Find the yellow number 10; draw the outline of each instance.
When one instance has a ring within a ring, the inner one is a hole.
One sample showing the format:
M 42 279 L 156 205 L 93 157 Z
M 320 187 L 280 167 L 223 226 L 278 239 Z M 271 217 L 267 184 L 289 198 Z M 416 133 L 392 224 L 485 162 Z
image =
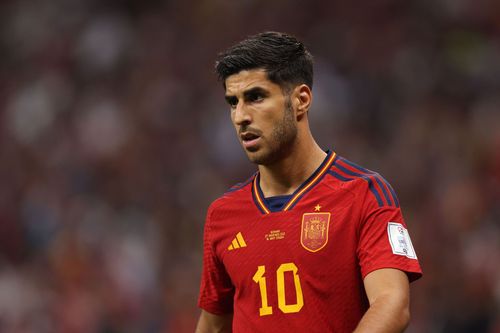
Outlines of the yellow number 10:
M 303 295 L 301 287 L 299 275 L 297 274 L 298 268 L 294 263 L 285 263 L 280 265 L 280 266 L 276 272 L 277 280 L 278 306 L 283 313 L 295 313 L 300 311 L 303 306 Z M 273 311 L 272 307 L 268 305 L 266 278 L 264 277 L 265 271 L 265 266 L 258 266 L 257 272 L 253 275 L 253 281 L 259 284 L 262 305 L 259 310 L 260 316 L 271 315 Z M 296 304 L 287 304 L 285 298 L 285 292 L 284 273 L 292 271 L 293 275 L 296 293 Z

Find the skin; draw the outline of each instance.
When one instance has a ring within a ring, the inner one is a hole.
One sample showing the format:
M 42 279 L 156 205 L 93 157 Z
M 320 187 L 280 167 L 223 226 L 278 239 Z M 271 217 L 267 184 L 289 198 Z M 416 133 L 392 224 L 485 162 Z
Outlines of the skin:
M 212 314 L 204 310 L 202 310 L 196 329 L 195 333 L 232 333 L 232 314 L 222 315 L 218 315 Z
M 240 142 L 250 161 L 257 163 L 260 174 L 260 187 L 266 197 L 291 194 L 316 170 L 326 157 L 326 153 L 316 143 L 310 131 L 307 115 L 312 101 L 312 92 L 306 84 L 298 85 L 286 91 L 268 79 L 265 70 L 255 70 L 245 70 L 228 77 L 225 82 L 226 89 L 225 98 L 230 106 L 232 122 Z M 405 273 L 395 269 L 381 269 L 369 273 L 364 280 L 364 285 L 370 306 L 357 327 L 355 333 L 369 332 L 374 333 L 393 333 L 402 332 L 409 323 L 409 282 Z M 232 332 L 232 314 L 222 315 L 212 314 L 202 310 L 195 333 L 221 333 Z
M 406 273 L 396 269 L 391 269 L 387 268 L 374 271 L 368 274 L 364 280 L 364 285 L 370 306 L 358 325 L 354 333 L 396 333 L 403 332 L 409 323 L 410 318 L 409 299 L 410 301 L 409 282 Z
M 268 80 L 266 72 L 262 70 L 246 70 L 226 78 L 226 99 L 230 105 L 232 122 L 244 150 L 251 161 L 257 164 L 260 172 L 260 186 L 265 196 L 283 195 L 292 193 L 312 174 L 325 158 L 326 154 L 315 142 L 310 131 L 307 114 L 312 101 L 312 93 L 308 86 L 304 84 L 295 86 L 286 96 L 280 86 Z M 252 133 L 260 135 L 255 144 L 249 147 L 245 145 L 241 134 Z

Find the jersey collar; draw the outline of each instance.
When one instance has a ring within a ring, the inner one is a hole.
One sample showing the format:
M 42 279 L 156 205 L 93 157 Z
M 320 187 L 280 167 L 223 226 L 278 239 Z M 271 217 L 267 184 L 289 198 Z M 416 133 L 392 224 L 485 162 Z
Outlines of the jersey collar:
M 336 153 L 331 151 L 327 151 L 327 155 L 322 163 L 310 177 L 303 183 L 299 186 L 291 196 L 289 200 L 280 211 L 287 211 L 293 208 L 300 199 L 303 196 L 317 184 L 328 171 L 336 157 Z M 252 188 L 252 195 L 255 203 L 259 210 L 264 214 L 271 214 L 271 209 L 267 205 L 259 184 L 260 174 L 258 171 L 253 179 Z

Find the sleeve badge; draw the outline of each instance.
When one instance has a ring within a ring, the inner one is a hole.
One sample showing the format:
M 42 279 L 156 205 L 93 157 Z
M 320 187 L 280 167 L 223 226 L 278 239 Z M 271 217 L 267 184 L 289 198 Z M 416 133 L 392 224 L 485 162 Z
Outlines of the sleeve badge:
M 387 227 L 389 240 L 392 250 L 393 254 L 404 256 L 411 259 L 417 259 L 417 257 L 414 249 L 408 232 L 406 228 L 402 224 L 394 222 L 389 222 Z

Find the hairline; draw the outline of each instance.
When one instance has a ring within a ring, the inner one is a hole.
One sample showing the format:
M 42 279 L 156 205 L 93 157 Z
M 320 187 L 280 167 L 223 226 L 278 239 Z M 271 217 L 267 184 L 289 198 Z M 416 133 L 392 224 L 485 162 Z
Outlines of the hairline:
M 244 71 L 263 71 L 265 74 L 268 81 L 279 86 L 284 96 L 290 95 L 293 90 L 296 87 L 303 84 L 307 85 L 311 90 L 312 90 L 307 83 L 303 82 L 302 83 L 282 82 L 281 83 L 271 79 L 270 75 L 269 70 L 264 67 L 256 67 L 252 68 L 244 68 L 239 71 L 229 75 L 222 80 L 223 87 L 226 92 L 226 80 L 230 77 L 234 75 L 236 75 Z

